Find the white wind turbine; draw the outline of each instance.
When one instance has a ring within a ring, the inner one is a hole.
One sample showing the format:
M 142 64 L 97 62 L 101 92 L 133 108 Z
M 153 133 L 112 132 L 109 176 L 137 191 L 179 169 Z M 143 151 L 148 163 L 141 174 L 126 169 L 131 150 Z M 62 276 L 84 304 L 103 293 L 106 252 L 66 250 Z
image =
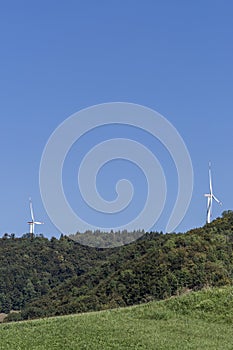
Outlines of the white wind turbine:
M 29 198 L 30 211 L 31 215 L 31 221 L 28 222 L 29 226 L 29 232 L 31 236 L 33 236 L 35 227 L 35 225 L 40 225 L 44 223 L 42 222 L 36 221 L 35 222 L 33 209 L 32 202 L 31 198 Z
M 221 205 L 222 205 L 221 201 L 218 200 L 213 193 L 212 181 L 211 170 L 211 164 L 209 161 L 209 193 L 204 195 L 206 198 L 207 196 L 207 212 L 206 223 L 210 223 L 212 214 L 212 206 L 213 200 L 214 200 Z

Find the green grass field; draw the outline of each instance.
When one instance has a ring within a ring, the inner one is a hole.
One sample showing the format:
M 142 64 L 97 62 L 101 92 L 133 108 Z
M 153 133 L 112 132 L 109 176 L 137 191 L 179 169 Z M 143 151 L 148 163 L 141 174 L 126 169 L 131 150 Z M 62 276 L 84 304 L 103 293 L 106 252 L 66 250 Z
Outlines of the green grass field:
M 0 324 L 0 349 L 18 350 L 25 349 L 29 350 L 38 349 L 88 349 L 92 350 L 113 349 L 131 349 L 135 350 L 140 349 L 163 350 L 181 349 L 185 350 L 192 349 L 200 350 L 204 349 L 219 350 L 233 349 L 233 287 L 218 288 L 189 293 L 160 302 L 153 302 L 143 305 L 120 309 L 61 317 L 14 323 Z

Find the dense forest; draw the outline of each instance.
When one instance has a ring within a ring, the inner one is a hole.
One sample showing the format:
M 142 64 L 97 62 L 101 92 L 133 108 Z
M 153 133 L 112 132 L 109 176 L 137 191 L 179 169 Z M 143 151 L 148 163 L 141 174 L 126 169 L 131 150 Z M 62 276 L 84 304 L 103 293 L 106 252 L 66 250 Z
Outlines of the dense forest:
M 31 237 L 27 235 L 17 239 L 14 235 L 4 234 L 0 241 L 0 313 L 9 314 L 3 321 L 9 321 L 105 309 L 142 303 L 154 300 L 159 300 L 182 293 L 187 290 L 198 290 L 204 287 L 213 286 L 231 285 L 233 280 L 233 211 L 227 211 L 219 218 L 201 228 L 191 230 L 186 233 L 179 233 L 165 234 L 154 232 L 144 234 L 135 242 L 119 247 L 107 249 L 84 246 L 65 236 L 49 239 L 42 236 Z

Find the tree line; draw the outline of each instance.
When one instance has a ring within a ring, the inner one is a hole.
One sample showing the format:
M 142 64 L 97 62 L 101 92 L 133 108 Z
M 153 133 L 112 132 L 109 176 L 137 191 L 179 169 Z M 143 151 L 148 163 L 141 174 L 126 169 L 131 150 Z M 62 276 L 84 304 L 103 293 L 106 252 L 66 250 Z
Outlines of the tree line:
M 216 286 L 231 285 L 233 280 L 233 211 L 226 211 L 217 219 L 201 228 L 191 230 L 186 233 L 166 234 L 159 232 L 150 232 L 140 236 L 138 240 L 127 245 L 109 249 L 84 246 L 63 235 L 58 239 L 54 238 L 48 239 L 42 236 L 32 237 L 25 235 L 18 239 L 13 235 L 4 235 L 0 240 L 0 311 L 10 315 L 4 321 L 9 321 L 105 309 L 144 303 L 153 300 L 160 300 L 181 293 L 186 290 L 196 290 L 209 286 Z M 8 313 L 15 309 L 17 313 Z

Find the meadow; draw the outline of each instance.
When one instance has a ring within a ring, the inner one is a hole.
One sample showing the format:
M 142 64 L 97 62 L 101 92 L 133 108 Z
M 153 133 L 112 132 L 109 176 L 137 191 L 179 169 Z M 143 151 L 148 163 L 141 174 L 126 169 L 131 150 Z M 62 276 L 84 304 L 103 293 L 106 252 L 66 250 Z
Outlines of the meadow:
M 127 349 L 175 350 L 208 349 L 224 350 L 233 349 L 233 287 L 224 287 L 222 288 L 207 289 L 197 292 L 190 292 L 158 302 L 150 302 L 146 304 L 124 308 L 66 316 L 55 317 L 11 323 L 4 323 L 0 325 L 0 348 L 5 350 L 62 349 L 118 350 Z

